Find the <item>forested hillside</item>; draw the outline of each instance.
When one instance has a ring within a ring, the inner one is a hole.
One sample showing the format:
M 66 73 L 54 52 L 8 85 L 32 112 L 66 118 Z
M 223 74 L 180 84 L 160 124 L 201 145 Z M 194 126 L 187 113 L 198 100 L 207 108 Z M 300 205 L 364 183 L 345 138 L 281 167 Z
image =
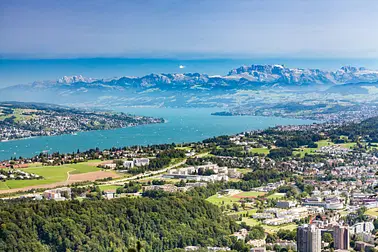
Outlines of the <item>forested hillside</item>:
M 131 248 L 135 248 L 138 241 L 140 241 L 145 251 L 165 251 L 175 248 L 182 248 L 189 245 L 229 245 L 231 241 L 229 235 L 238 228 L 235 223 L 223 215 L 217 207 L 197 197 L 190 198 L 185 196 L 164 196 L 157 199 L 147 198 L 103 200 L 87 200 L 80 202 L 75 200 L 62 202 L 49 201 L 31 202 L 24 201 L 15 203 L 11 201 L 0 203 L 0 251 L 126 251 Z
M 340 135 L 343 135 L 348 136 L 349 139 L 356 140 L 356 138 L 361 137 L 365 139 L 366 141 L 371 142 L 378 142 L 378 117 L 374 117 L 367 119 L 359 123 L 353 123 L 342 126 L 332 131 L 331 130 L 330 136 L 333 138 L 339 138 Z

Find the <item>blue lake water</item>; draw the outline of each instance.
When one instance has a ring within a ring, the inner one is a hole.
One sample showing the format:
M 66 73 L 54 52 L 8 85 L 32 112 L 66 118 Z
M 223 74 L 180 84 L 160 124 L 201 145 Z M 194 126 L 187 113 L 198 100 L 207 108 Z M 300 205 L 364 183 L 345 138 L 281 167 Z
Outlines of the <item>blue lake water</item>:
M 88 149 L 98 147 L 102 149 L 106 148 L 127 146 L 134 145 L 142 145 L 166 143 L 178 143 L 199 141 L 207 138 L 224 134 L 233 134 L 249 130 L 262 129 L 277 125 L 302 124 L 309 124 L 313 122 L 308 120 L 293 119 L 273 117 L 264 117 L 242 116 L 235 117 L 221 116 L 212 116 L 211 113 L 217 111 L 216 109 L 196 109 L 188 108 L 184 109 L 166 108 L 133 108 L 131 109 L 122 109 L 122 111 L 134 114 L 166 118 L 167 122 L 163 124 L 148 125 L 128 128 L 100 131 L 80 132 L 76 135 L 65 135 L 46 137 L 40 137 L 28 139 L 5 142 L 0 142 L 0 160 L 8 159 L 12 156 L 17 156 L 30 157 L 38 154 L 43 151 L 47 151 L 50 153 L 58 151 L 62 153 Z

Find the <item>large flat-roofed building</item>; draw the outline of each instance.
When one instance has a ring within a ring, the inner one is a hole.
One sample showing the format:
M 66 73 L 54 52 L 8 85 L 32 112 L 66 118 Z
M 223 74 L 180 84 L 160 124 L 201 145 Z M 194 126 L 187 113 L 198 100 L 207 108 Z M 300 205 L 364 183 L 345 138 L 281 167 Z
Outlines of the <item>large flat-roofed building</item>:
M 276 206 L 276 207 L 281 208 L 291 208 L 296 206 L 296 202 L 292 201 L 277 201 Z

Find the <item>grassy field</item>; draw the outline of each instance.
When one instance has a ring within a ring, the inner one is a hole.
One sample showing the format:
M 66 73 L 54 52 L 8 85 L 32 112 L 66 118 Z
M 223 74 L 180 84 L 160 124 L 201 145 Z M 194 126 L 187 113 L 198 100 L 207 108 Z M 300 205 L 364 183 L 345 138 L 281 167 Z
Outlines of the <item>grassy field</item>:
M 217 194 L 207 198 L 207 201 L 219 206 L 222 205 L 226 205 L 230 204 L 231 205 L 236 202 L 239 202 L 244 196 L 245 198 L 252 197 L 256 197 L 261 196 L 266 194 L 263 192 L 250 191 L 248 192 L 242 192 L 233 196 L 227 195 L 223 195 Z
M 244 217 L 243 217 L 241 222 L 245 222 L 247 225 L 252 226 L 261 225 L 267 233 L 274 233 L 281 229 L 286 230 L 295 230 L 297 227 L 298 226 L 294 223 L 290 223 L 282 225 L 276 226 L 272 226 L 263 224 L 260 222 L 252 218 Z M 239 221 L 238 223 L 240 223 Z
M 261 225 L 261 223 L 255 219 L 246 217 L 243 217 L 241 222 L 245 222 L 248 226 L 252 226 Z M 239 221 L 238 223 L 240 223 Z
M 241 199 L 231 197 L 231 196 L 224 195 L 220 195 L 216 194 L 206 199 L 208 201 L 214 204 L 219 206 L 223 204 L 224 202 L 224 205 L 231 204 L 231 205 L 235 202 L 237 202 Z
M 294 223 L 287 223 L 289 224 L 279 225 L 281 226 L 276 226 L 262 225 L 262 226 L 268 233 L 272 233 L 276 232 L 281 229 L 286 230 L 291 230 L 289 231 L 295 230 L 298 226 Z
M 368 209 L 365 213 L 367 215 L 374 217 L 378 217 L 378 208 L 370 208 L 372 209 Z
M 43 166 L 36 164 L 29 168 L 22 168 L 23 171 L 39 175 L 45 179 L 21 180 L 8 180 L 5 182 L 0 182 L 0 190 L 28 187 L 29 186 L 43 185 L 66 181 L 68 177 L 68 173 L 71 174 L 79 174 L 91 172 L 100 171 L 101 169 L 94 166 L 91 166 L 86 163 L 81 163 L 77 164 L 71 164 L 59 166 Z
M 261 225 L 267 232 L 272 233 L 276 232 L 281 229 L 289 230 L 293 230 L 297 228 L 297 226 L 295 223 L 291 223 L 278 226 L 272 226 L 263 224 L 259 221 L 252 218 L 247 217 L 243 217 L 241 222 L 245 222 L 247 225 L 252 226 Z M 222 195 L 216 194 L 206 199 L 210 202 L 218 206 L 224 205 L 225 206 L 229 205 L 233 206 L 233 203 L 238 203 L 241 198 L 239 198 L 227 195 Z M 249 197 L 255 197 L 265 195 L 265 193 L 263 192 L 249 191 L 251 192 L 240 192 L 234 196 Z M 251 215 L 258 210 L 254 208 L 248 209 L 247 205 L 247 210 L 243 210 L 236 212 L 232 211 L 227 214 L 232 215 L 237 215 L 237 216 L 246 214 Z M 276 193 L 267 197 L 276 199 L 284 197 L 285 193 Z
M 268 196 L 267 198 L 270 199 L 281 199 L 285 197 L 285 193 L 275 193 L 273 194 Z
M 300 148 L 296 149 L 296 151 L 293 151 L 293 155 L 297 156 L 295 155 L 300 154 L 301 157 L 303 157 L 307 154 L 315 154 L 315 150 L 317 150 L 317 148 Z
M 122 186 L 112 185 L 101 185 L 99 186 L 102 191 L 114 190 L 118 190 L 116 189 L 121 187 Z
M 340 144 L 341 147 L 349 149 L 354 147 L 357 143 L 355 142 L 351 142 L 353 143 L 348 143 Z
M 3 189 L 7 189 L 20 188 L 29 186 L 40 185 L 50 184 L 58 182 L 65 181 L 66 180 L 68 176 L 68 172 L 70 172 L 74 170 L 74 168 L 65 166 L 44 166 L 46 167 L 24 168 L 23 171 L 39 175 L 44 177 L 44 179 L 34 180 L 36 179 L 30 180 L 8 180 L 4 182 L 8 188 L 0 188 Z
M 329 140 L 320 140 L 322 141 L 317 141 L 316 144 L 318 145 L 318 149 L 319 148 L 326 146 L 335 144 L 333 143 Z
M 315 142 L 318 146 L 317 148 L 310 148 L 304 147 L 296 149 L 293 153 L 293 155 L 295 155 L 300 154 L 301 157 L 303 157 L 307 154 L 316 154 L 316 152 L 314 152 L 322 147 L 330 145 L 334 145 L 333 143 L 328 140 L 323 140 Z
M 253 148 L 249 150 L 249 152 L 254 153 L 261 154 L 265 154 L 265 155 L 269 154 L 270 150 L 267 148 Z
M 295 155 L 300 154 L 301 157 L 303 157 L 307 154 L 316 154 L 316 152 L 314 152 L 322 147 L 331 145 L 335 145 L 334 143 L 329 140 L 322 140 L 315 143 L 319 146 L 316 148 L 308 148 L 304 147 L 296 149 L 293 153 Z M 338 146 L 349 149 L 354 147 L 356 144 L 356 142 L 350 142 L 352 143 L 337 144 Z
M 7 182 L 0 182 L 0 190 L 4 190 L 9 189 L 9 188 L 6 183 Z
M 245 174 L 249 172 L 252 172 L 252 169 L 250 168 L 237 168 L 237 171 L 243 174 Z
M 74 168 L 74 170 L 69 174 L 78 174 L 92 172 L 96 171 L 100 171 L 102 169 L 97 167 L 88 165 L 84 163 L 83 164 L 79 163 L 79 164 L 66 165 L 69 167 Z
M 247 192 L 243 192 L 236 195 L 234 196 L 243 197 L 255 197 L 262 196 L 266 194 L 265 192 L 249 191 Z
M 190 147 L 175 147 L 175 149 L 179 150 L 190 151 L 193 149 Z

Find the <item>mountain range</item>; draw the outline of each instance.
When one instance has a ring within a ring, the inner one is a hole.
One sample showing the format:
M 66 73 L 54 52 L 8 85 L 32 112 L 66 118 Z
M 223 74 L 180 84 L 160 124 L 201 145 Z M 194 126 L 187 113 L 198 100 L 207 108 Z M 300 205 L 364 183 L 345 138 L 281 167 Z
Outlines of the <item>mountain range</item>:
M 109 79 L 100 79 L 88 78 L 81 76 L 65 76 L 55 81 L 37 81 L 27 85 L 21 85 L 25 87 L 30 86 L 38 88 L 47 87 L 54 87 L 58 86 L 67 87 L 127 87 L 146 89 L 153 87 L 164 88 L 173 88 L 177 87 L 186 89 L 238 88 L 260 86 L 268 87 L 273 85 L 292 86 L 315 85 L 331 85 L 353 83 L 378 81 L 378 71 L 374 70 L 369 70 L 363 67 L 357 68 L 358 67 L 345 66 L 336 71 L 328 71 L 317 69 L 288 68 L 283 65 L 252 65 L 250 66 L 243 66 L 231 70 L 227 75 L 221 76 L 211 76 L 206 74 L 194 73 L 152 74 L 140 77 L 124 77 Z
M 316 69 L 288 68 L 283 65 L 252 65 L 250 66 L 242 66 L 231 70 L 225 75 L 210 75 L 198 73 L 184 73 L 151 74 L 140 77 L 125 77 L 106 79 L 87 78 L 82 76 L 66 76 L 54 81 L 37 81 L 30 84 L 23 84 L 0 89 L 1 100 L 35 101 L 67 103 L 79 98 L 88 102 L 103 97 L 110 97 L 121 100 L 128 98 L 129 105 L 133 100 L 138 105 L 148 104 L 154 98 L 154 104 L 165 104 L 168 100 L 176 104 L 203 97 L 228 94 L 242 90 L 263 90 L 304 91 L 318 91 L 344 94 L 348 90 L 357 90 L 365 92 L 363 88 L 357 88 L 360 84 L 378 86 L 378 71 L 359 67 L 344 66 L 335 71 L 331 71 Z M 347 85 L 346 91 L 343 85 Z

